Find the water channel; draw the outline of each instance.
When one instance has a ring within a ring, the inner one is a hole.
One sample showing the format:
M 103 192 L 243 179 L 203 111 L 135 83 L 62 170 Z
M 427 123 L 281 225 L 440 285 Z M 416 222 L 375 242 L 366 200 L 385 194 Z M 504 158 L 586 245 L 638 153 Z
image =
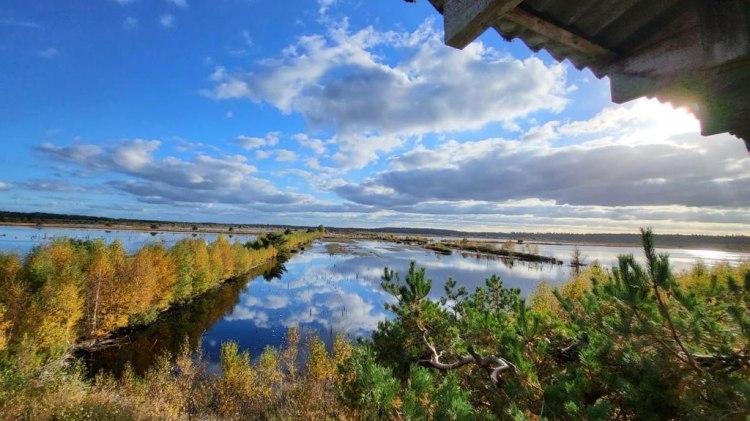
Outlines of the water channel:
M 485 279 L 493 274 L 499 275 L 506 286 L 520 289 L 527 296 L 541 279 L 557 286 L 570 278 L 570 267 L 565 266 L 486 258 L 470 254 L 441 255 L 418 247 L 374 241 L 318 241 L 285 263 L 281 277 L 271 277 L 273 265 L 260 268 L 246 278 L 229 282 L 188 305 L 170 310 L 151 326 L 131 332 L 121 346 L 104 349 L 84 357 L 92 372 L 102 369 L 117 372 L 129 361 L 137 372 L 145 370 L 165 351 L 176 352 L 186 340 L 192 349 L 201 349 L 208 364 L 217 364 L 221 343 L 232 340 L 257 357 L 266 346 L 280 346 L 289 327 L 299 325 L 306 334 L 317 334 L 329 343 L 335 335 L 342 333 L 352 338 L 367 337 L 381 320 L 391 317 L 382 305 L 390 298 L 380 287 L 380 278 L 386 266 L 404 274 L 413 260 L 426 269 L 427 277 L 433 279 L 432 297 L 437 298 L 442 293 L 444 281 L 451 277 L 470 290 L 483 284 Z M 168 245 L 192 233 L 144 233 L 133 231 L 102 231 L 0 227 L 0 250 L 24 253 L 36 244 L 61 236 L 89 239 L 104 238 L 107 242 L 118 238 L 130 252 L 150 241 L 160 241 Z M 709 265 L 721 262 L 737 263 L 750 258 L 749 254 L 709 250 L 667 249 L 677 270 L 686 269 L 700 259 Z M 614 265 L 618 254 L 641 254 L 640 249 L 632 247 L 580 246 L 583 254 L 605 266 Z M 539 244 L 540 253 L 568 262 L 574 244 Z M 246 241 L 253 236 L 236 236 L 231 240 Z M 201 234 L 210 242 L 216 235 Z

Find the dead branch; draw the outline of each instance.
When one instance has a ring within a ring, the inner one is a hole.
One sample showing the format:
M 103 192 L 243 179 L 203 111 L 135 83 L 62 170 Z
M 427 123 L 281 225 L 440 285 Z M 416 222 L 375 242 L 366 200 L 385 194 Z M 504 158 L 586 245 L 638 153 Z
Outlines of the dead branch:
M 430 359 L 423 359 L 418 361 L 419 364 L 435 368 L 444 371 L 455 369 L 471 363 L 473 363 L 485 370 L 494 384 L 499 383 L 499 378 L 502 373 L 516 367 L 513 364 L 501 357 L 493 355 L 482 357 L 475 352 L 473 348 L 469 345 L 469 351 L 471 355 L 460 357 L 458 360 L 451 363 L 444 363 L 439 360 L 443 352 L 438 353 L 435 347 L 428 340 L 425 333 L 423 331 L 422 339 L 425 344 L 431 353 Z

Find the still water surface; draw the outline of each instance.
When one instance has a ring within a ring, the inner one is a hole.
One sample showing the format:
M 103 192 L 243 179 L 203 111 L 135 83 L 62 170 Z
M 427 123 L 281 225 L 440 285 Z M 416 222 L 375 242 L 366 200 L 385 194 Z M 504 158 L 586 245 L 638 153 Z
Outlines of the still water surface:
M 101 369 L 117 372 L 129 361 L 137 371 L 145 370 L 165 351 L 176 352 L 186 339 L 193 350 L 201 346 L 208 364 L 217 364 L 221 343 L 232 340 L 256 357 L 267 346 L 281 346 L 288 327 L 300 325 L 306 334 L 318 334 L 329 343 L 336 334 L 343 333 L 353 338 L 368 336 L 380 321 L 392 316 L 382 307 L 389 298 L 380 288 L 380 278 L 386 266 L 404 274 L 412 260 L 426 269 L 427 277 L 433 279 L 432 297 L 437 298 L 443 291 L 444 281 L 451 277 L 470 290 L 483 284 L 485 279 L 493 274 L 499 275 L 506 286 L 520 289 L 523 295 L 528 295 L 542 278 L 555 286 L 569 280 L 570 270 L 567 266 L 481 258 L 471 254 L 443 256 L 420 248 L 375 241 L 340 242 L 344 252 L 332 254 L 327 247 L 331 242 L 317 242 L 287 262 L 280 278 L 270 278 L 271 266 L 263 267 L 246 279 L 228 283 L 187 306 L 171 310 L 149 327 L 132 333 L 125 344 L 84 356 L 92 372 Z M 49 240 L 51 236 L 69 236 L 79 238 L 104 238 L 108 241 L 119 239 L 127 250 L 132 251 L 150 241 L 161 241 L 168 245 L 191 233 L 160 233 L 153 237 L 149 233 L 130 231 L 57 230 L 0 227 L 0 250 L 24 253 L 36 243 Z M 676 270 L 687 268 L 699 259 L 710 265 L 724 261 L 733 264 L 749 258 L 748 254 L 708 250 L 671 249 L 662 251 L 669 252 Z M 583 254 L 607 267 L 615 264 L 617 255 L 631 253 L 639 256 L 641 251 L 634 247 L 580 246 Z M 574 245 L 539 245 L 541 254 L 553 256 L 568 263 Z M 241 241 L 246 241 L 253 236 L 234 236 Z M 216 235 L 205 235 L 207 240 L 213 240 Z
M 102 239 L 109 243 L 119 239 L 127 253 L 133 253 L 147 243 L 161 242 L 169 247 L 182 238 L 203 238 L 207 241 L 214 241 L 218 235 L 209 233 L 171 232 L 153 232 L 126 230 L 109 230 L 62 228 L 42 228 L 18 226 L 0 226 L 0 251 L 17 253 L 23 255 L 29 252 L 35 245 L 50 242 L 57 238 L 67 237 L 82 240 L 89 240 Z M 231 241 L 237 240 L 243 242 L 256 239 L 256 235 L 228 235 L 227 238 Z

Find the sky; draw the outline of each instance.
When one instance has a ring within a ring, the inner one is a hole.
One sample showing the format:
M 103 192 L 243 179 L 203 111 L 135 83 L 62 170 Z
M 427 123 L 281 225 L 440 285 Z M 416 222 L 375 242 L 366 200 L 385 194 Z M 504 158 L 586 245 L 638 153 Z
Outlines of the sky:
M 443 45 L 442 18 L 428 2 L 341 0 L 44 0 L 2 0 L 0 10 L 0 209 L 199 222 L 357 227 L 401 226 L 476 231 L 635 232 L 644 225 L 665 233 L 750 234 L 750 160 L 742 142 L 728 134 L 701 137 L 699 122 L 687 111 L 644 98 L 620 105 L 611 103 L 608 80 L 530 50 L 520 41 L 507 42 L 490 30 L 462 51 Z

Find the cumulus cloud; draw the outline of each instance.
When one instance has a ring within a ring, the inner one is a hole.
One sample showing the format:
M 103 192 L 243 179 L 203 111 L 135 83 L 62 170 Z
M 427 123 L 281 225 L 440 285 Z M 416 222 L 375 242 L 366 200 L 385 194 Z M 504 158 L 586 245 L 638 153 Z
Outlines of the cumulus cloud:
M 8 183 L 4 182 L 0 182 L 0 191 L 2 191 L 9 190 L 11 186 Z
M 291 150 L 285 149 L 279 149 L 274 151 L 276 158 L 275 158 L 277 162 L 292 162 L 296 160 L 297 156 L 295 152 Z
M 444 46 L 438 33 L 429 21 L 413 33 L 381 32 L 370 27 L 352 33 L 346 25 L 329 28 L 328 34 L 303 36 L 286 48 L 281 56 L 262 60 L 252 72 L 229 72 L 219 66 L 209 78 L 215 84 L 206 94 L 217 99 L 245 98 L 257 102 L 269 103 L 284 113 L 300 113 L 312 129 L 333 129 L 337 134 L 332 144 L 340 146 L 338 162 L 354 160 L 352 167 L 359 168 L 398 145 L 402 137 L 430 133 L 477 129 L 493 122 L 510 122 L 541 110 L 560 111 L 566 103 L 565 69 L 563 65 L 546 65 L 539 59 L 518 60 L 503 56 L 477 42 L 461 52 Z M 376 51 L 382 47 L 394 48 L 401 59 L 395 63 L 385 63 Z
M 245 97 L 258 102 L 268 102 L 284 112 L 299 112 L 314 126 L 334 126 L 342 132 L 360 132 L 374 130 L 382 133 L 415 134 L 433 131 L 450 131 L 477 128 L 494 121 L 509 121 L 542 109 L 560 110 L 564 104 L 565 72 L 563 65 L 545 66 L 538 58 L 524 61 L 498 57 L 495 52 L 479 43 L 472 44 L 467 50 L 459 51 L 443 46 L 437 32 L 426 26 L 411 34 L 385 33 L 368 28 L 351 34 L 345 27 L 331 28 L 328 36 L 316 35 L 301 37 L 297 43 L 288 47 L 281 58 L 264 60 L 259 71 L 233 74 L 221 70 L 212 77 L 216 84 L 210 94 L 219 99 Z M 383 64 L 372 50 L 387 43 L 400 50 L 406 58 L 396 65 Z
M 257 150 L 255 153 L 255 158 L 258 160 L 263 160 L 268 158 L 273 155 L 273 151 L 267 150 Z
M 255 137 L 242 135 L 238 136 L 236 140 L 239 145 L 245 149 L 255 149 L 268 146 L 274 146 L 278 143 L 280 132 L 271 132 L 262 137 Z
M 159 159 L 154 156 L 162 142 L 155 140 L 133 139 L 107 148 L 89 144 L 59 146 L 49 143 L 43 144 L 37 149 L 43 154 L 88 170 L 127 176 L 127 179 L 117 179 L 109 183 L 112 187 L 133 194 L 140 200 L 151 203 L 171 203 L 180 202 L 205 203 L 245 204 L 268 203 L 278 205 L 288 204 L 310 199 L 301 195 L 282 193 L 269 181 L 253 176 L 258 170 L 248 163 L 246 157 L 238 155 L 215 157 L 199 153 L 191 161 L 169 156 Z
M 321 155 L 327 153 L 327 148 L 325 142 L 319 139 L 312 138 L 306 134 L 302 133 L 297 133 L 291 137 L 296 141 L 303 147 L 309 149 L 316 154 Z
M 259 149 L 255 151 L 255 159 L 260 160 L 264 160 L 269 158 L 274 157 L 275 161 L 278 162 L 288 163 L 296 161 L 298 158 L 297 152 L 287 149 L 279 149 L 263 150 Z M 262 144 L 257 144 L 257 140 L 263 140 L 255 138 L 253 142 L 252 141 L 253 148 L 259 148 Z
M 306 166 L 311 169 L 318 170 L 322 169 L 322 167 L 320 163 L 318 158 L 314 157 L 310 158 L 305 161 Z
M 319 10 L 319 14 L 321 15 L 325 15 L 328 9 L 334 4 L 335 4 L 336 0 L 318 0 Z
M 708 140 L 697 133 L 697 123 L 693 117 L 652 101 L 642 100 L 627 105 L 608 108 L 590 120 L 549 124 L 529 130 L 522 138 L 534 137 L 535 141 L 496 139 L 467 142 L 447 141 L 433 148 L 419 146 L 390 160 L 392 168 L 360 183 L 347 183 L 334 189 L 341 197 L 359 204 L 408 213 L 471 215 L 494 214 L 584 218 L 633 219 L 682 219 L 686 216 L 708 222 L 748 222 L 738 210 L 750 207 L 750 165 L 740 143 L 729 135 L 720 135 Z
M 403 141 L 400 137 L 394 136 L 372 136 L 354 134 L 350 135 L 344 135 L 336 139 L 338 150 L 333 156 L 333 160 L 342 168 L 347 169 L 358 169 L 363 168 L 369 163 L 378 159 L 379 153 L 385 152 L 389 152 L 402 145 Z

